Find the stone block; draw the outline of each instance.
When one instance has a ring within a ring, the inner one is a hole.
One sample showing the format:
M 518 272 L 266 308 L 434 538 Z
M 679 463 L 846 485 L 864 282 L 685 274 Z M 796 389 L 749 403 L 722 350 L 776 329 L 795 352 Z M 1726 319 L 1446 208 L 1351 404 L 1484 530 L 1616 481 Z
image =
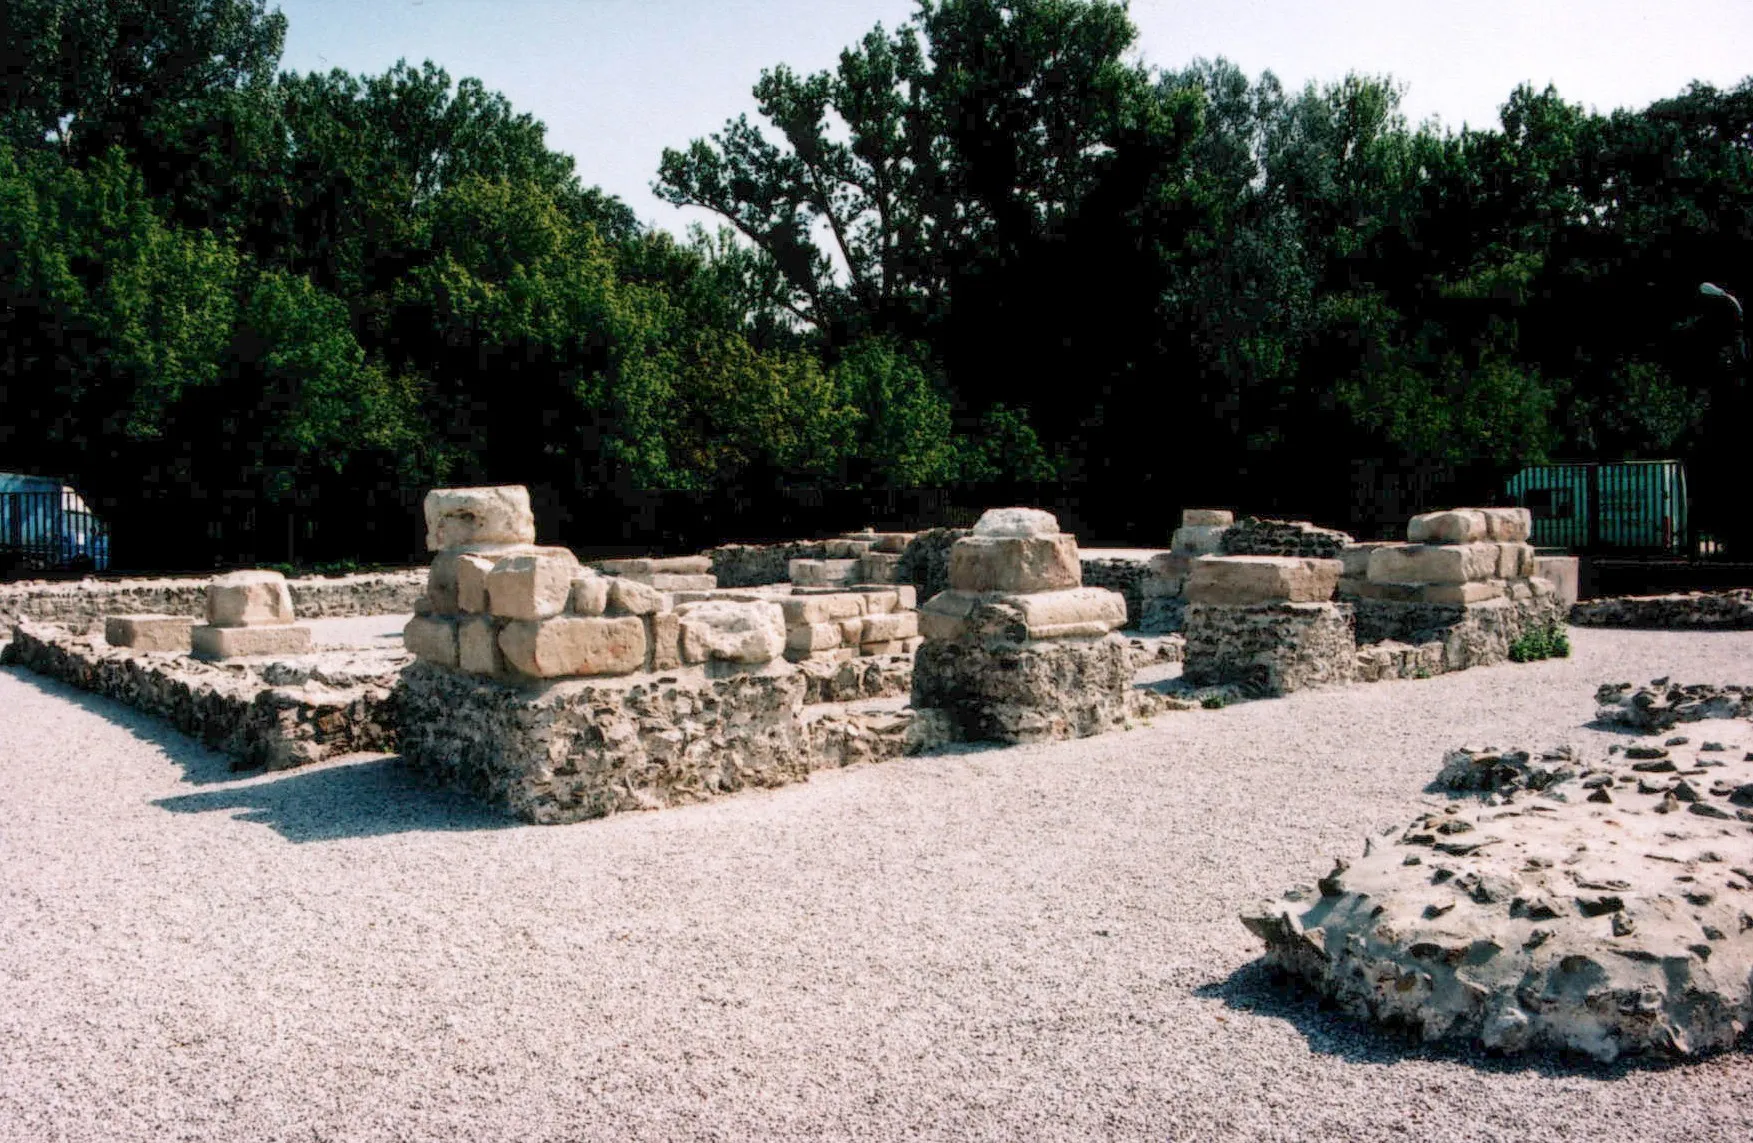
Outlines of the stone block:
M 973 528 L 972 535 L 978 537 L 1008 537 L 1015 538 L 1057 535 L 1060 531 L 1058 521 L 1052 513 L 1039 509 L 1019 507 L 989 509 L 984 512 Z
M 581 569 L 572 553 L 564 548 L 548 548 L 534 554 L 507 556 L 497 561 L 487 575 L 488 603 L 492 614 L 500 618 L 533 621 L 554 617 L 564 611 L 571 596 L 573 580 Z
M 1054 634 L 1057 628 L 1079 627 L 1077 634 L 1103 634 L 1123 627 L 1127 617 L 1125 599 L 1120 593 L 1103 588 L 1081 587 L 1051 592 L 1006 596 L 997 602 L 1019 609 L 1030 639 L 1062 637 L 1065 632 Z
M 1140 582 L 1141 599 L 1179 598 L 1182 594 L 1187 576 L 1191 570 L 1194 557 L 1170 551 L 1153 555 L 1147 563 L 1146 571 Z
M 1534 550 L 1529 544 L 1517 542 L 1502 542 L 1497 544 L 1499 557 L 1497 563 L 1496 578 L 1505 579 L 1519 579 L 1526 578 L 1534 573 Z
M 1221 547 L 1222 537 L 1228 526 L 1220 525 L 1184 525 L 1174 531 L 1171 541 L 1171 549 L 1176 554 L 1193 557 L 1218 553 Z
M 856 645 L 862 640 L 864 617 L 855 617 L 842 619 L 835 621 L 841 632 L 841 640 L 848 645 Z
M 615 559 L 596 561 L 593 566 L 608 574 L 634 578 L 647 583 L 652 575 L 707 575 L 711 573 L 711 557 L 704 555 Z
M 866 584 L 886 584 L 895 583 L 899 576 L 900 554 L 873 552 L 866 552 L 860 559 L 859 579 Z
M 572 614 L 588 617 L 601 616 L 607 611 L 613 585 L 621 582 L 611 577 L 603 576 L 587 570 L 586 574 L 575 574 L 572 580 L 566 610 Z
M 1082 573 L 1075 538 L 1066 533 L 1023 536 L 974 535 L 958 540 L 951 549 L 948 570 L 951 588 L 958 591 L 1011 593 L 1055 590 L 1079 586 Z
M 636 617 L 592 618 L 558 615 L 540 620 L 514 620 L 506 624 L 499 635 L 499 645 L 507 664 L 520 673 L 533 678 L 548 678 L 628 674 L 643 668 L 647 650 L 645 622 Z
M 864 656 L 879 655 L 892 655 L 904 653 L 905 640 L 895 639 L 861 643 L 859 647 L 859 653 Z
M 707 601 L 682 605 L 675 612 L 680 619 L 683 660 L 690 662 L 713 660 L 752 664 L 764 663 L 779 657 L 785 648 L 786 634 L 783 611 L 776 603 L 760 602 Z
M 933 595 L 918 611 L 920 632 L 926 639 L 941 640 L 952 640 L 965 637 L 973 611 L 984 602 L 986 597 L 979 593 L 952 590 Z
M 707 574 L 656 572 L 643 581 L 656 590 L 662 592 L 687 591 L 710 591 L 717 590 L 717 581 L 715 576 Z
M 1183 679 L 1196 686 L 1236 684 L 1258 695 L 1280 695 L 1311 687 L 1353 681 L 1357 670 L 1357 644 L 1348 609 L 1330 602 L 1290 602 L 1245 606 L 1189 604 L 1185 618 L 1186 640 Z
M 456 626 L 458 665 L 464 671 L 485 676 L 499 676 L 506 673 L 507 665 L 498 642 L 500 625 L 487 615 L 471 615 L 460 620 Z
M 907 546 L 914 538 L 917 533 L 905 532 L 890 532 L 886 533 L 874 533 L 872 537 L 874 541 L 873 551 L 883 553 L 901 554 L 905 552 Z
M 832 648 L 805 652 L 796 652 L 788 649 L 785 656 L 789 661 L 799 663 L 845 663 L 850 661 L 860 653 L 855 646 L 840 646 Z
M 459 627 L 457 619 L 447 616 L 415 616 L 404 626 L 403 641 L 405 649 L 417 657 L 446 667 L 455 668 L 459 665 Z
M 1117 728 L 1125 722 L 1133 672 L 1126 643 L 1117 635 L 1099 639 L 1015 644 L 927 638 L 916 650 L 912 675 L 912 704 L 921 717 L 933 710 L 951 740 L 968 741 L 1034 742 L 1086 736 Z
M 293 604 L 284 576 L 280 572 L 265 570 L 241 570 L 217 576 L 209 583 L 206 594 L 206 616 L 208 625 L 218 628 L 291 624 L 294 620 Z
M 1183 590 L 1183 597 L 1191 604 L 1246 605 L 1275 602 L 1322 602 L 1332 598 L 1344 565 L 1337 560 L 1276 556 L 1205 556 L 1195 561 Z
M 896 610 L 917 610 L 917 589 L 915 585 L 907 584 L 898 584 L 892 586 L 896 597 Z
M 826 622 L 788 627 L 786 631 L 786 651 L 808 652 L 838 648 L 848 641 L 843 638 L 842 622 L 859 623 L 861 631 L 864 619 L 850 621 Z
M 1577 604 L 1579 593 L 1579 558 L 1572 556 L 1537 555 L 1532 558 L 1533 568 L 1531 575 L 1546 580 L 1554 586 L 1556 595 L 1566 609 Z
M 138 652 L 189 652 L 191 648 L 191 631 L 194 624 L 194 617 L 153 614 L 106 616 L 103 634 L 108 645 L 132 649 Z
M 859 563 L 858 559 L 840 559 L 828 560 L 794 559 L 789 562 L 788 569 L 791 582 L 801 586 L 838 587 L 852 584 L 858 579 Z
M 529 544 L 535 543 L 535 526 L 527 488 L 520 486 L 433 489 L 424 499 L 428 551 L 437 551 L 488 543 Z
M 897 593 L 885 590 L 873 590 L 870 586 L 860 585 L 859 594 L 863 602 L 865 614 L 882 614 L 899 610 Z
M 1502 597 L 1506 593 L 1504 584 L 1501 580 L 1469 581 L 1462 584 L 1423 584 L 1419 593 L 1419 602 L 1449 605 L 1468 605 Z
M 1181 521 L 1182 527 L 1226 527 L 1235 523 L 1234 512 L 1230 510 L 1189 508 L 1183 510 Z
M 1479 509 L 1486 521 L 1486 538 L 1492 541 L 1512 543 L 1525 543 L 1530 539 L 1532 518 L 1530 510 L 1524 507 L 1498 507 Z
M 1463 543 L 1390 545 L 1377 548 L 1370 557 L 1368 580 L 1380 583 L 1437 583 L 1456 584 L 1495 578 L 1498 568 L 1499 551 L 1496 543 Z
M 607 610 L 617 615 L 645 615 L 664 610 L 664 595 L 653 587 L 625 577 L 606 577 L 603 582 L 607 584 Z
M 1476 509 L 1453 509 L 1414 516 L 1408 523 L 1407 538 L 1413 544 L 1465 544 L 1484 541 L 1488 538 L 1488 526 L 1484 511 Z
M 1339 599 L 1349 599 L 1361 597 L 1369 582 L 1361 576 L 1342 575 L 1338 580 L 1335 591 L 1335 597 Z
M 1362 579 L 1367 577 L 1369 561 L 1373 552 L 1380 547 L 1402 546 L 1400 541 L 1369 541 L 1347 545 L 1340 552 L 1338 556 L 1343 566 L 1342 576 Z
M 860 617 L 865 613 L 866 606 L 862 595 L 851 593 L 820 594 L 783 596 L 777 600 L 787 626 L 820 623 Z
M 680 620 L 673 611 L 661 611 L 646 615 L 645 620 L 649 645 L 646 669 L 653 671 L 673 670 L 682 664 L 680 643 Z
M 838 538 L 825 541 L 824 548 L 826 559 L 857 559 L 874 548 L 874 541 L 866 539 Z
M 918 612 L 894 612 L 890 613 L 869 615 L 863 619 L 859 643 L 864 644 L 909 638 L 919 634 Z
M 432 577 L 429 581 L 429 596 L 441 565 L 450 567 L 449 577 L 454 581 L 455 611 L 472 614 L 484 614 L 489 611 L 487 577 L 497 559 L 492 555 L 472 552 L 459 552 L 453 556 L 449 553 L 442 553 L 434 560 Z
M 309 653 L 312 648 L 312 636 L 309 628 L 303 625 L 278 624 L 265 626 L 243 627 L 194 626 L 191 631 L 191 649 L 194 657 L 211 660 L 264 655 L 295 655 Z

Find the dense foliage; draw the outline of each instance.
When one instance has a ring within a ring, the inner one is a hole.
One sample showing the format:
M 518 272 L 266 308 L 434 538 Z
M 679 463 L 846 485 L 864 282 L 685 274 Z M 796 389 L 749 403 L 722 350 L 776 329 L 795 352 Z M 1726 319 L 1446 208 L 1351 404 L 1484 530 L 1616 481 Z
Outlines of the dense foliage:
M 1190 497 L 1331 510 L 1346 497 L 1353 462 L 1517 465 L 1550 457 L 1683 456 L 1710 473 L 1734 458 L 1727 432 L 1747 413 L 1744 351 L 1731 302 L 1699 294 L 1699 283 L 1753 287 L 1753 82 L 1726 92 L 1699 85 L 1647 109 L 1596 115 L 1527 87 L 1509 94 L 1500 129 L 1452 133 L 1406 125 L 1392 81 L 1358 76 L 1292 93 L 1221 60 L 1154 74 L 1129 58 L 1134 33 L 1122 6 L 1097 0 L 927 0 L 901 29 L 876 28 L 824 74 L 766 70 L 754 89 L 761 115 L 661 156 L 658 193 L 718 213 L 726 228 L 679 238 L 642 227 L 623 204 L 585 185 L 529 114 L 430 63 L 373 76 L 276 73 L 285 20 L 259 0 L 12 0 L 0 88 L 0 467 L 67 475 L 107 504 L 155 493 L 167 510 L 206 498 L 357 504 L 365 492 L 445 481 L 524 481 L 567 495 L 589 488 L 919 487 L 974 481 L 1056 480 L 1159 526 L 1160 508 Z

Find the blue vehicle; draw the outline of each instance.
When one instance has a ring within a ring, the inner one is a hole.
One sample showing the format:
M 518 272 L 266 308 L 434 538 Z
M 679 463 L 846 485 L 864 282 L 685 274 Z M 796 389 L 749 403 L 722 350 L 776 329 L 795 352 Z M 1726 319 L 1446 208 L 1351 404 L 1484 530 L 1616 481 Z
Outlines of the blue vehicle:
M 109 530 L 73 488 L 54 478 L 0 472 L 0 570 L 16 572 L 64 571 L 106 571 L 110 564 Z

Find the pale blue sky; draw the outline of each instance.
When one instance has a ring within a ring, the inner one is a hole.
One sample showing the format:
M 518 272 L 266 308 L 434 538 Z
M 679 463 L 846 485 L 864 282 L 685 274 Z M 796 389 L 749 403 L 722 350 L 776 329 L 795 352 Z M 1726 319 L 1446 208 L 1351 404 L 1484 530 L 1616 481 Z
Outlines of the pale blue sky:
M 716 130 L 728 116 L 753 109 L 749 91 L 762 68 L 781 62 L 807 72 L 832 66 L 839 52 L 879 21 L 892 28 L 914 11 L 914 0 L 278 0 L 290 23 L 283 67 L 380 73 L 400 58 L 436 61 L 455 78 L 474 76 L 547 124 L 551 146 L 574 156 L 581 178 L 623 198 L 647 222 L 680 230 L 687 218 L 649 193 L 661 150 Z M 1408 88 L 1403 108 L 1414 122 L 1435 116 L 1450 126 L 1495 124 L 1497 108 L 1517 82 L 1556 83 L 1565 98 L 1594 107 L 1641 106 L 1697 78 L 1727 88 L 1753 71 L 1753 0 L 1289 0 L 1133 0 L 1141 55 L 1153 66 L 1178 67 L 1196 57 L 1226 56 L 1253 75 L 1270 68 L 1290 87 L 1342 77 L 1348 70 L 1392 74 Z

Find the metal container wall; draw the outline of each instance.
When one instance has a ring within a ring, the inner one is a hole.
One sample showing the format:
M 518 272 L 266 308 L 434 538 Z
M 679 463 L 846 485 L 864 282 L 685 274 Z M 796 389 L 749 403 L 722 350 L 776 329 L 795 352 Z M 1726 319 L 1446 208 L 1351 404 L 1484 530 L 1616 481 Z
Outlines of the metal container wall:
M 1509 480 L 1506 490 L 1513 503 L 1530 508 L 1533 519 L 1532 541 L 1539 546 L 1585 551 L 1633 551 L 1685 553 L 1689 548 L 1686 478 L 1681 462 L 1665 460 L 1601 464 L 1596 463 L 1545 465 L 1526 468 Z

